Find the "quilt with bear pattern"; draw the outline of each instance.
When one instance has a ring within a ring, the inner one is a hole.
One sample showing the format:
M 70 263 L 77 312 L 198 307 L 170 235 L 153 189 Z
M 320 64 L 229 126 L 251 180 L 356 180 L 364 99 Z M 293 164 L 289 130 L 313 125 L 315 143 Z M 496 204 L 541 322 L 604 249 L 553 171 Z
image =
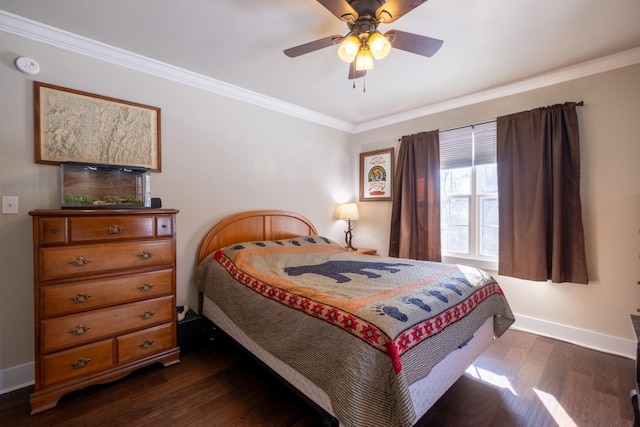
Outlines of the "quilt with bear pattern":
M 415 421 L 407 386 L 429 373 L 430 369 L 450 352 L 463 345 L 486 319 L 493 317 L 495 336 L 500 335 L 515 321 L 499 284 L 483 270 L 458 265 L 356 254 L 346 251 L 336 243 L 321 236 L 307 236 L 293 239 L 239 243 L 219 250 L 206 258 L 196 269 L 196 285 L 256 342 L 314 382 L 330 396 L 335 413 L 345 425 L 412 425 Z

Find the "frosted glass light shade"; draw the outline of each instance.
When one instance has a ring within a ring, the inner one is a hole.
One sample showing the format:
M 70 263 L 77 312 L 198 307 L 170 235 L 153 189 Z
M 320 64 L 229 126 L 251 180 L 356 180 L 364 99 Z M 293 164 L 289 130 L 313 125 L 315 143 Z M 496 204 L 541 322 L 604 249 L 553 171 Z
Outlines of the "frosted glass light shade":
M 355 67 L 356 71 L 365 71 L 373 69 L 373 57 L 370 50 L 366 47 L 359 50 L 355 59 Z
M 352 35 L 345 38 L 341 43 L 338 49 L 338 55 L 341 60 L 345 62 L 349 63 L 353 62 L 357 55 L 360 47 L 360 41 L 356 36 Z
M 372 55 L 376 60 L 380 60 L 386 57 L 389 53 L 391 49 L 391 45 L 387 38 L 379 32 L 374 32 L 369 38 L 368 44 L 371 51 Z
M 359 213 L 357 205 L 358 204 L 352 203 L 341 204 L 339 210 L 339 219 L 359 220 Z

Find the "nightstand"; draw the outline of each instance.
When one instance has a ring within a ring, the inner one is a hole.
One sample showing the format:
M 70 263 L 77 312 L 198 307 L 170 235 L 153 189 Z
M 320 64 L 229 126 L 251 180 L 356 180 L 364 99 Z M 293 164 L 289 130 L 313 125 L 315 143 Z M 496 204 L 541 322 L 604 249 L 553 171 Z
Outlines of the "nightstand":
M 376 255 L 377 251 L 376 249 L 364 248 L 358 248 L 355 250 L 348 249 L 347 251 L 350 252 L 354 252 L 358 254 L 372 255 Z

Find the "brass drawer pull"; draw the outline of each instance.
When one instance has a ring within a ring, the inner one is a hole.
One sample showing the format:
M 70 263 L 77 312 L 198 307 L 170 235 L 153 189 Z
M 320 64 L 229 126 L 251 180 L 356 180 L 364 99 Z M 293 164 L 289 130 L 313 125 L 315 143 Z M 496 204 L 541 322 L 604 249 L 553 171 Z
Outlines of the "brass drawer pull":
M 152 290 L 154 286 L 153 284 L 145 283 L 137 287 L 141 292 L 146 292 Z
M 121 226 L 117 225 L 114 225 L 106 228 L 106 232 L 109 234 L 118 234 L 124 230 L 125 230 L 125 228 Z
M 80 293 L 68 299 L 71 301 L 76 304 L 87 302 L 91 296 L 92 295 L 89 295 L 84 293 Z
M 155 312 L 150 310 L 149 310 L 140 315 L 140 317 L 144 320 L 148 320 L 152 318 L 155 314 Z
M 153 255 L 154 254 L 146 251 L 144 251 L 137 255 L 141 260 L 146 260 L 150 259 Z
M 91 261 L 83 257 L 77 257 L 77 258 L 70 261 L 68 263 L 72 265 L 78 267 L 84 266 L 91 262 Z
M 80 358 L 72 363 L 72 367 L 75 369 L 78 369 L 86 367 L 91 361 L 91 359 L 89 358 Z
M 71 329 L 67 332 L 75 336 L 80 336 L 86 334 L 90 328 L 89 326 L 83 325 L 79 325 L 74 328 Z
M 153 340 L 146 340 L 138 346 L 141 349 L 145 350 L 151 348 L 154 342 Z

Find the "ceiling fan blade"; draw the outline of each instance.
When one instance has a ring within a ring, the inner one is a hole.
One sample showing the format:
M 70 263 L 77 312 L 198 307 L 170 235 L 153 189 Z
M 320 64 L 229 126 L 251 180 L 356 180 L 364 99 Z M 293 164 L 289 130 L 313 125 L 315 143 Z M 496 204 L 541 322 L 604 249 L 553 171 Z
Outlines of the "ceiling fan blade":
M 440 49 L 444 42 L 441 40 L 396 30 L 390 30 L 385 33 L 385 35 L 389 40 L 393 48 L 395 48 L 420 55 L 430 57 L 436 53 Z
M 357 71 L 355 67 L 355 61 L 354 61 L 350 63 L 348 78 L 349 79 L 351 80 L 363 77 L 366 75 L 366 70 Z
M 327 47 L 328 47 L 340 42 L 344 37 L 340 35 L 333 35 L 294 47 L 284 50 L 284 53 L 288 56 L 292 58 L 308 53 Z
M 358 19 L 358 14 L 350 5 L 346 0 L 319 0 L 317 1 L 334 15 L 340 19 L 347 22 L 353 22 Z
M 388 0 L 376 10 L 376 18 L 385 23 L 389 23 L 393 22 L 412 10 L 426 2 L 428 0 Z M 385 10 L 387 14 L 382 13 Z

